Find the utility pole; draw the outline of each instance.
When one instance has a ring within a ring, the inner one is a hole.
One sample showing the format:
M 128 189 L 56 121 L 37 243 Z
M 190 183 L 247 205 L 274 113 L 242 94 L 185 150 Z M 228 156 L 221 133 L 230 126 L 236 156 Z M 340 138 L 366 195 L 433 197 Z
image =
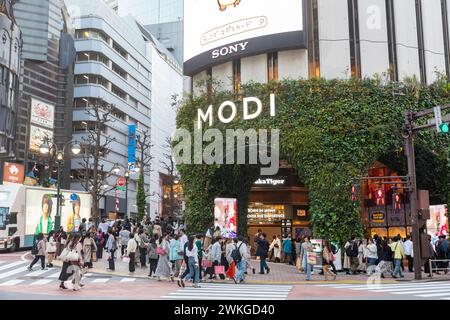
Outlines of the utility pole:
M 410 110 L 405 110 L 405 122 L 403 130 L 403 134 L 405 145 L 405 154 L 407 158 L 408 168 L 408 186 L 412 224 L 413 249 L 414 259 L 414 266 L 415 280 L 422 280 L 422 263 L 420 229 L 419 213 L 417 208 L 418 204 L 417 195 L 417 189 L 415 163 L 414 138 L 414 133 L 423 130 L 430 129 L 437 126 L 439 131 L 440 123 L 421 125 L 414 125 L 414 120 L 435 113 L 435 108 L 428 109 L 418 112 L 413 112 Z M 450 105 L 440 106 L 440 110 L 444 110 L 450 108 Z M 447 132 L 443 131 L 441 132 L 445 133 Z

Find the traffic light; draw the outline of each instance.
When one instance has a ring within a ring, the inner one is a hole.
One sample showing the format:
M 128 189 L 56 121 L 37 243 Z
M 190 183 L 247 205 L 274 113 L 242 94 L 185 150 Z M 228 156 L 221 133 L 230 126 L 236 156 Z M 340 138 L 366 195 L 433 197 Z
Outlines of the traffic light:
M 353 183 L 351 189 L 351 200 L 354 202 L 358 202 L 359 200 L 359 188 L 357 184 Z
M 441 111 L 441 107 L 439 106 L 435 106 L 434 109 L 435 120 L 437 132 L 440 133 L 448 134 L 450 130 L 449 125 L 450 127 L 450 124 L 445 122 L 443 122 L 442 117 Z
M 400 193 L 397 193 L 394 189 L 393 198 L 393 209 L 396 210 L 401 210 L 401 197 Z

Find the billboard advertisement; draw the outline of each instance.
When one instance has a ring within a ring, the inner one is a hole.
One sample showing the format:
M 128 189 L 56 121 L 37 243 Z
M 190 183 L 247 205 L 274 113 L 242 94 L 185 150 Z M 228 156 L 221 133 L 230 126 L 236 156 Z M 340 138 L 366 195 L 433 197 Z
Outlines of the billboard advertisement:
M 39 234 L 40 233 L 48 234 L 48 232 L 54 229 L 55 216 L 57 211 L 56 207 L 57 201 L 55 190 L 46 190 L 26 189 L 26 224 L 25 231 L 27 235 Z M 83 217 L 88 220 L 91 216 L 91 195 L 80 193 L 62 192 L 63 199 L 60 212 L 61 216 L 61 225 L 66 232 L 77 231 Z
M 136 160 L 135 156 L 136 148 L 136 125 L 133 124 L 128 126 L 128 167 L 129 170 L 134 170 L 135 168 L 135 164 Z
M 55 106 L 44 102 L 34 98 L 31 98 L 31 123 L 45 127 L 50 129 L 54 129 L 54 116 Z
M 6 162 L 4 163 L 3 182 L 6 183 L 11 183 L 22 184 L 24 181 L 24 165 L 22 164 L 12 163 Z
M 206 66 L 221 63 L 237 56 L 248 55 L 277 50 L 282 50 L 307 47 L 307 39 L 305 29 L 305 5 L 304 0 L 285 0 L 276 2 L 268 0 L 208 0 L 184 0 L 184 68 L 185 74 L 190 76 Z M 201 19 L 198 18 L 201 12 Z
M 237 237 L 237 199 L 233 198 L 216 198 L 214 202 L 215 205 L 214 210 L 214 219 L 215 217 L 214 226 L 215 228 L 219 227 L 221 231 L 222 237 L 233 238 Z
M 448 218 L 446 214 L 447 209 L 445 205 L 434 205 L 430 207 L 430 218 L 427 222 L 427 229 L 428 233 L 433 237 L 437 237 L 441 235 L 448 235 Z
M 40 147 L 44 141 L 44 137 L 48 137 L 49 139 L 53 139 L 53 131 L 34 126 L 35 125 L 30 125 L 30 139 L 29 150 L 32 152 L 39 153 L 40 149 Z

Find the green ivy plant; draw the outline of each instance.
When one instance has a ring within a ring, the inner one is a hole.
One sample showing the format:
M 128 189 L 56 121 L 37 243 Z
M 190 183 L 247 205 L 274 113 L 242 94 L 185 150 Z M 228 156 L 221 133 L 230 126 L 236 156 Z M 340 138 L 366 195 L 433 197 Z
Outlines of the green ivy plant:
M 193 133 L 198 109 L 205 111 L 212 103 L 215 117 L 220 104 L 226 100 L 234 100 L 238 108 L 238 115 L 232 123 L 226 124 L 215 122 L 213 127 L 224 133 L 226 129 L 280 129 L 280 150 L 282 157 L 291 163 L 309 190 L 310 210 L 314 237 L 324 237 L 343 243 L 352 235 L 363 236 L 363 228 L 360 217 L 359 206 L 351 201 L 350 192 L 353 178 L 367 175 L 368 169 L 377 159 L 405 173 L 406 169 L 401 132 L 404 120 L 404 110 L 411 109 L 417 111 L 450 101 L 448 86 L 443 79 L 430 86 L 422 86 L 413 79 L 409 79 L 403 83 L 382 83 L 381 79 L 343 80 L 312 79 L 308 80 L 287 80 L 265 84 L 250 83 L 242 87 L 240 95 L 218 89 L 211 83 L 214 87 L 195 96 L 187 96 L 180 104 L 177 114 L 177 128 L 184 128 Z M 225 195 L 238 197 L 238 234 L 247 236 L 247 206 L 250 189 L 259 175 L 260 165 L 234 165 L 178 164 L 178 169 L 182 177 L 186 202 L 185 219 L 189 232 L 205 232 L 213 223 L 214 198 Z M 448 158 L 449 138 L 432 132 L 418 134 L 416 141 L 418 152 L 417 170 L 419 187 L 431 189 L 433 198 L 449 203 L 450 179 Z M 242 121 L 242 97 L 255 96 L 262 100 L 265 108 L 259 118 L 249 121 Z M 276 117 L 271 117 L 268 110 L 270 93 L 276 94 Z M 205 123 L 203 130 L 209 128 Z

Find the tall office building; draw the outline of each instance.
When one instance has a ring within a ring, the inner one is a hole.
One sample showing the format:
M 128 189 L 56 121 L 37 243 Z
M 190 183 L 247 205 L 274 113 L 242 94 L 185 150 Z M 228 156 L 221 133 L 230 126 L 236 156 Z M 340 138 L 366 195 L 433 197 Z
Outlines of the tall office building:
M 141 135 L 146 131 L 150 132 L 154 146 L 150 151 L 155 160 L 151 163 L 154 171 L 161 157 L 153 151 L 159 150 L 161 142 L 154 143 L 154 139 L 158 139 L 160 130 L 167 130 L 167 134 L 162 139 L 173 132 L 175 125 L 175 115 L 170 106 L 170 95 L 182 93 L 182 79 L 181 69 L 174 69 L 175 63 L 168 52 L 132 17 L 120 17 L 101 0 L 65 0 L 76 28 L 75 38 L 76 55 L 73 124 L 72 122 L 73 138 L 80 141 L 85 134 L 86 125 L 90 125 L 93 120 L 85 111 L 92 104 L 106 104 L 115 106 L 112 116 L 114 121 L 107 124 L 103 134 L 116 139 L 108 147 L 110 152 L 99 160 L 105 172 L 109 172 L 117 162 L 122 168 L 119 174 L 109 177 L 108 185 L 114 185 L 119 177 L 124 175 L 128 162 L 128 126 L 132 124 L 136 125 L 136 134 Z M 132 216 L 137 213 L 136 199 L 138 174 L 131 174 L 128 183 L 128 205 L 124 205 L 125 191 L 107 193 L 100 205 L 101 216 L 106 217 L 115 213 L 116 195 L 119 200 L 117 212 L 120 217 L 125 214 Z M 72 163 L 72 174 L 74 178 L 71 185 L 73 189 L 84 190 L 85 169 L 76 158 Z M 150 177 L 155 174 L 146 172 L 144 178 L 145 188 L 147 192 L 148 213 L 159 213 L 151 207 L 151 194 L 157 195 L 158 181 Z M 139 152 L 135 155 L 139 157 Z
M 21 32 L 15 20 L 11 0 L 0 0 L 0 39 L 1 43 L 0 47 L 0 181 L 2 180 L 3 172 L 3 165 L 1 161 L 14 158 L 14 138 L 16 130 L 16 120 L 19 91 L 20 57 L 22 41 L 21 36 Z
M 71 129 L 67 124 L 72 122 L 73 92 L 73 67 L 75 55 L 71 24 L 64 4 L 59 0 L 22 0 L 15 3 L 14 7 L 17 23 L 23 32 L 23 71 L 21 79 L 21 90 L 22 94 L 18 113 L 16 146 L 17 158 L 25 164 L 25 169 L 28 173 L 34 168 L 37 173 L 42 174 L 46 169 L 50 171 L 44 175 L 56 177 L 56 173 L 52 172 L 53 163 L 47 156 L 39 155 L 39 146 L 43 143 L 43 138 L 46 134 L 57 146 L 61 147 L 71 139 Z M 69 162 L 65 161 L 62 176 L 62 186 L 67 189 L 69 182 Z
M 183 0 L 105 0 L 110 7 L 115 8 L 119 16 L 126 16 L 130 15 L 134 17 L 152 33 L 158 41 L 159 41 L 174 55 L 180 65 L 182 64 L 183 54 Z

